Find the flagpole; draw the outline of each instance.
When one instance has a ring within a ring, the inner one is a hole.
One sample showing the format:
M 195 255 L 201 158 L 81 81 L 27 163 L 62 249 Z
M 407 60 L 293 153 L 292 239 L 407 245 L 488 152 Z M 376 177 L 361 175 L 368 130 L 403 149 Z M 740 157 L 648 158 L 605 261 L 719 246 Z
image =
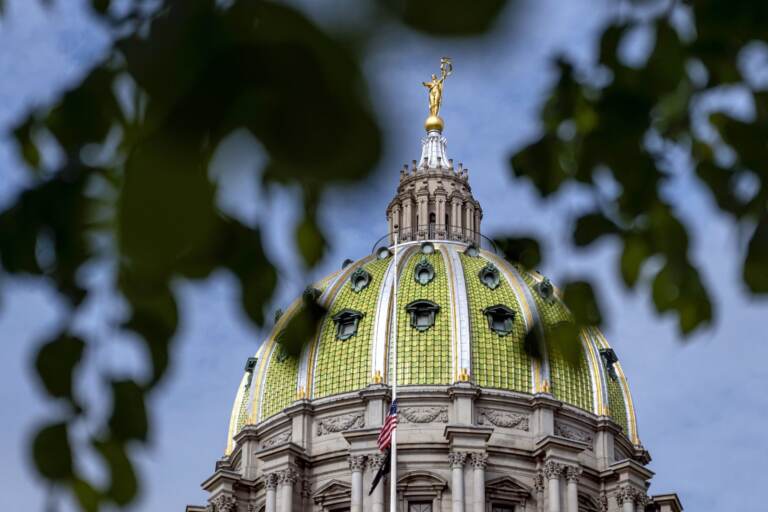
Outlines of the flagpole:
M 393 326 L 392 331 L 393 335 L 392 348 L 391 384 L 392 386 L 392 402 L 396 404 L 397 396 L 397 383 L 398 379 L 397 364 L 397 347 L 398 319 L 397 314 L 399 310 L 397 299 L 398 283 L 398 231 L 394 230 L 394 249 L 393 300 Z M 390 486 L 390 512 L 397 512 L 397 427 L 395 426 L 391 436 L 391 463 Z

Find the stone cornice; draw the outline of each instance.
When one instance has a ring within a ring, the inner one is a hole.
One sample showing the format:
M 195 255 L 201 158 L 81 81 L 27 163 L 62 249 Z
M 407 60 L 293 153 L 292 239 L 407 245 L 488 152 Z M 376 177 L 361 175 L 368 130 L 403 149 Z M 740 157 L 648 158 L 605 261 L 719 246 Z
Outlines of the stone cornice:
M 209 492 L 217 485 L 226 485 L 233 486 L 242 477 L 239 473 L 235 471 L 221 469 L 216 471 L 200 485 L 205 490 Z
M 299 415 L 306 414 L 310 414 L 310 415 L 314 413 L 314 407 L 310 400 L 306 399 L 302 399 L 294 402 L 282 411 L 289 417 L 293 417 Z

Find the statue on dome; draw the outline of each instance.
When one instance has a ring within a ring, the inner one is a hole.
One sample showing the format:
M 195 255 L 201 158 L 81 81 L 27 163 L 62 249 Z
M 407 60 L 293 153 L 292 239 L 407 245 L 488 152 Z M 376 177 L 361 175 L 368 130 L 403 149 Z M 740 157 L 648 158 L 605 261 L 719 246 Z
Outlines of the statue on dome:
M 432 80 L 428 82 L 423 82 L 423 85 L 428 88 L 429 100 L 429 106 L 430 116 L 438 117 L 439 112 L 442 101 L 443 84 L 446 77 L 452 73 L 452 66 L 451 59 L 447 57 L 443 57 L 441 60 L 441 75 L 439 79 L 435 74 L 431 74 Z

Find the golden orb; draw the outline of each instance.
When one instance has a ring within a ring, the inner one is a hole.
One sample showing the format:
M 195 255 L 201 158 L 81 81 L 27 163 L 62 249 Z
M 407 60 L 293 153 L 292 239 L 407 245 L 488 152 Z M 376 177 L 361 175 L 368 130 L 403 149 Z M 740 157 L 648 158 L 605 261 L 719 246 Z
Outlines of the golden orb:
M 434 115 L 430 115 L 425 122 L 425 128 L 427 132 L 435 130 L 442 132 L 444 125 L 444 123 L 441 117 Z

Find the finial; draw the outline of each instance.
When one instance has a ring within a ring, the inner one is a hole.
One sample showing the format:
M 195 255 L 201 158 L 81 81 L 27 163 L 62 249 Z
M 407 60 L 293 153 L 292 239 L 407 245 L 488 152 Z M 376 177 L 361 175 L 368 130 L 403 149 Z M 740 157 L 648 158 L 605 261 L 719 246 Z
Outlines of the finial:
M 550 393 L 550 386 L 549 381 L 545 379 L 546 380 L 543 380 L 541 388 L 543 393 Z
M 458 376 L 460 382 L 467 382 L 471 379 L 470 378 L 468 371 L 466 368 L 462 368 Z
M 373 383 L 376 384 L 381 384 L 383 380 L 382 375 L 380 370 L 376 370 L 376 371 L 373 377 Z
M 429 99 L 429 116 L 425 122 L 425 128 L 427 132 L 434 131 L 442 132 L 444 126 L 444 122 L 439 116 L 439 112 L 442 102 L 444 79 L 452 73 L 452 64 L 451 59 L 447 57 L 442 57 L 440 63 L 441 74 L 439 78 L 433 73 L 429 82 L 423 82 L 423 85 L 428 89 Z
M 297 392 L 296 400 L 302 400 L 307 398 L 306 393 L 305 387 L 301 386 L 300 386 Z

